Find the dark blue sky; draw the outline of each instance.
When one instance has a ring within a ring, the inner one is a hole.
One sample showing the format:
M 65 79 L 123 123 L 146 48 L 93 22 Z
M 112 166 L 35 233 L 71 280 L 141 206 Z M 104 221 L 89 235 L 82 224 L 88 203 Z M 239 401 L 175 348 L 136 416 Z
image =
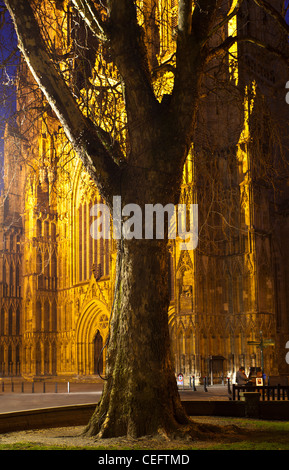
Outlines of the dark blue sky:
M 17 65 L 19 57 L 19 53 L 17 50 L 17 41 L 11 21 L 8 14 L 4 14 L 3 1 L 0 0 L 0 65 L 1 63 L 0 72 L 0 104 L 1 108 L 0 119 L 0 128 L 3 132 L 4 120 L 11 114 L 11 110 L 15 109 L 15 100 L 14 85 Z
M 19 52 L 17 49 L 17 41 L 12 23 L 7 12 L 4 14 L 5 8 L 2 0 L 0 0 L 0 190 L 2 186 L 3 149 L 3 137 L 6 123 L 15 113 L 16 108 L 15 85 L 15 80 L 17 68 L 17 64 L 19 59 Z

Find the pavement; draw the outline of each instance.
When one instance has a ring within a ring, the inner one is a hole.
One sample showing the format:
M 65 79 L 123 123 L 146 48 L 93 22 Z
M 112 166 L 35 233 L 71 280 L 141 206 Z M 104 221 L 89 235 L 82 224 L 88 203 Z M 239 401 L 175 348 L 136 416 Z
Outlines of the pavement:
M 31 383 L 24 383 L 24 388 L 21 383 L 13 384 L 5 384 L 4 390 L 0 388 L 0 413 L 6 413 L 14 411 L 21 411 L 71 405 L 86 404 L 95 404 L 99 401 L 102 391 L 103 383 L 68 383 L 57 384 L 47 383 L 44 387 L 43 383 L 34 383 L 34 390 Z M 213 385 L 207 387 L 207 393 L 202 386 L 197 386 L 195 392 L 188 387 L 179 389 L 181 400 L 211 401 L 222 400 L 228 401 L 229 398 L 227 385 Z

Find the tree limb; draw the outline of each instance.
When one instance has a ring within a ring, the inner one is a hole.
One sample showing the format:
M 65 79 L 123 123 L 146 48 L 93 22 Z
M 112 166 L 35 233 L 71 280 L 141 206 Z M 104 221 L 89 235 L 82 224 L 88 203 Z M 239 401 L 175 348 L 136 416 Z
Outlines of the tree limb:
M 245 36 L 241 37 L 235 36 L 228 36 L 221 44 L 210 50 L 207 56 L 207 60 L 210 60 L 218 55 L 223 52 L 227 51 L 236 43 L 246 42 L 251 43 L 261 48 L 266 49 L 270 53 L 277 56 L 283 60 L 288 67 L 289 61 L 289 56 L 284 54 L 279 50 L 269 45 L 264 43 L 258 39 L 252 36 Z
M 40 30 L 29 1 L 25 0 L 4 0 L 14 23 L 19 42 L 19 47 L 37 83 L 60 122 L 69 140 L 80 157 L 88 173 L 97 184 L 102 194 L 109 204 L 113 194 L 117 194 L 119 167 L 112 158 L 108 141 L 103 130 L 94 125 L 90 120 L 83 115 L 63 78 L 55 67 L 46 49 Z
M 279 26 L 282 31 L 288 35 L 289 35 L 289 26 L 286 22 L 284 17 L 268 2 L 265 0 L 254 0 L 254 2 L 273 18 L 275 19 Z
M 187 35 L 191 34 L 192 20 L 192 0 L 179 0 L 178 7 L 178 32 L 182 34 Z
M 239 0 L 238 2 L 237 0 L 236 6 L 229 12 L 227 16 L 211 29 L 207 36 L 202 43 L 202 46 L 204 46 L 211 37 L 217 32 L 233 18 L 238 12 L 243 2 L 243 0 Z
M 138 24 L 135 5 L 133 0 L 108 0 L 107 4 L 109 15 L 109 43 L 113 57 L 125 85 L 125 94 L 128 123 L 143 122 L 151 119 L 152 112 L 156 112 L 158 105 L 153 89 L 148 60 L 147 51 L 144 40 L 144 29 Z
M 181 17 L 179 18 L 178 29 L 176 59 L 176 67 L 174 87 L 172 95 L 171 106 L 171 111 L 182 127 L 187 125 L 192 126 L 192 114 L 196 105 L 203 65 L 204 65 L 204 57 L 202 54 L 202 43 L 207 36 L 214 22 L 217 5 L 217 0 L 199 0 L 195 3 L 193 11 L 191 0 L 179 0 L 179 15 L 181 12 Z
M 81 16 L 92 32 L 100 41 L 105 42 L 107 39 L 107 27 L 106 23 L 102 20 L 101 13 L 97 9 L 91 0 L 71 0 L 73 5 L 77 9 Z

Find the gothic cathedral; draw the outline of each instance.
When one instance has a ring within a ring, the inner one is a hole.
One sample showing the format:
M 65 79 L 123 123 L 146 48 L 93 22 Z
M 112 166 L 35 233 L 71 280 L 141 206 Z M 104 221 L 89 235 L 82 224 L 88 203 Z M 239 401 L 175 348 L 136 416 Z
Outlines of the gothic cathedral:
M 285 346 L 289 338 L 289 245 L 287 239 L 289 229 L 287 155 L 282 141 L 289 114 L 289 107 L 285 100 L 287 78 L 279 59 L 250 44 L 234 43 L 225 58 L 211 61 L 203 88 L 195 136 L 183 172 L 180 203 L 198 205 L 198 244 L 194 250 L 182 250 L 180 239 L 170 239 L 169 273 L 170 303 L 168 315 L 176 374 L 183 373 L 187 382 L 192 375 L 198 380 L 207 375 L 214 384 L 234 375 L 242 364 L 249 373 L 250 367 L 263 366 L 266 375 L 289 375 Z M 107 338 L 115 285 L 116 247 L 113 238 L 92 237 L 93 206 L 104 202 L 69 145 L 63 132 L 35 85 L 22 61 L 18 73 L 17 98 L 18 120 L 7 125 L 5 134 L 4 175 L 0 208 L 0 377 L 21 376 L 28 379 L 44 377 L 97 377 L 105 373 Z M 90 102 L 90 85 L 97 87 L 103 78 L 115 90 L 120 87 L 107 51 L 101 51 L 105 61 L 97 56 L 69 59 L 70 73 L 83 108 L 91 106 L 109 122 L 108 106 L 116 106 L 117 126 L 119 130 L 124 122 L 123 112 L 105 88 L 99 91 L 99 101 Z M 177 12 L 177 0 L 157 0 L 148 20 L 147 12 L 142 13 L 151 38 L 151 54 L 165 64 L 173 63 Z M 254 27 L 263 38 L 270 29 L 268 16 L 244 1 L 243 7 L 223 28 L 223 35 L 246 35 Z M 56 7 L 51 13 L 64 31 L 80 43 L 88 32 L 82 29 L 70 8 L 57 9 L 57 4 L 67 1 L 56 1 Z M 169 66 L 156 84 L 162 96 L 170 91 L 172 77 Z M 57 49 L 75 53 L 68 39 L 58 38 L 55 30 Z M 251 343 L 262 338 L 268 342 L 261 358 L 260 348 Z M 166 15 L 167 21 L 158 21 L 162 14 Z

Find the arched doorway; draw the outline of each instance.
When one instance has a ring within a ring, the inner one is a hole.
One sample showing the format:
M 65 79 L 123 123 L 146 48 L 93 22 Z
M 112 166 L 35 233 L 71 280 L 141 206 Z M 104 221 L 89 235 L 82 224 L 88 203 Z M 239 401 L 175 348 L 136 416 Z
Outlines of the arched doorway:
M 98 368 L 100 374 L 105 372 L 105 357 L 106 349 L 102 350 L 102 349 L 105 344 L 108 333 L 109 313 L 105 304 L 97 299 L 93 299 L 88 303 L 86 304 L 82 311 L 76 327 L 76 341 L 77 363 L 77 373 L 81 375 L 87 375 L 98 374 Z
M 103 373 L 103 340 L 99 330 L 98 330 L 95 336 L 94 341 L 94 374 L 102 375 Z

